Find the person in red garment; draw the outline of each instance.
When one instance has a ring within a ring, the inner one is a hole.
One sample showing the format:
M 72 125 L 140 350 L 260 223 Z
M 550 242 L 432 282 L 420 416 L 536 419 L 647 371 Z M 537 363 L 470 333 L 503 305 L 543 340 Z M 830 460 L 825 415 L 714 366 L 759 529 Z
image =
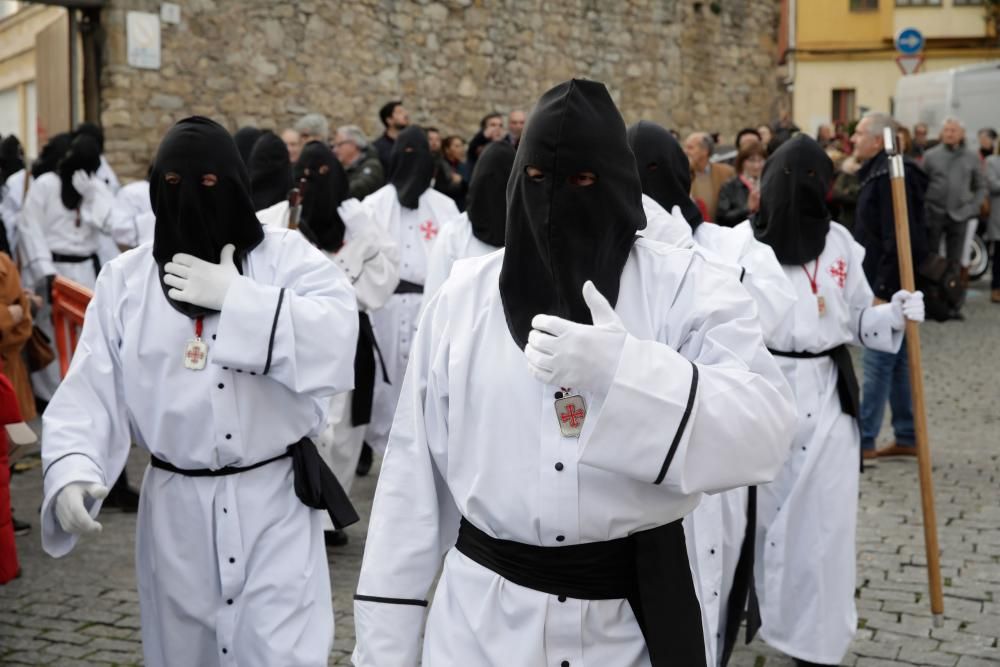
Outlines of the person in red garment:
M 10 486 L 9 447 L 11 442 L 21 445 L 36 441 L 34 434 L 23 422 L 15 390 L 7 376 L 0 373 L 0 425 L 9 428 L 0 428 L 0 585 L 5 584 L 21 574 L 17 555 L 11 507 Z

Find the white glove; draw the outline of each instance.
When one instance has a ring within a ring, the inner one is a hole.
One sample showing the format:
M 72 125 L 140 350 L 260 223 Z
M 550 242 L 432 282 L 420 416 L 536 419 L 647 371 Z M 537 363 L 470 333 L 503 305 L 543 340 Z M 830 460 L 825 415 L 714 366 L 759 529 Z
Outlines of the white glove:
M 578 390 L 582 389 L 606 395 L 612 384 L 627 335 L 624 325 L 609 303 L 591 281 L 586 281 L 582 293 L 593 319 L 594 325 L 581 324 L 550 315 L 538 315 L 533 318 L 531 331 L 524 351 L 532 374 L 542 383 Z
M 92 199 L 101 182 L 95 175 L 89 174 L 84 170 L 76 170 L 71 177 L 71 183 L 75 190 L 80 194 L 83 199 L 88 200 Z
M 60 526 L 67 532 L 78 535 L 101 532 L 103 526 L 92 518 L 85 505 L 85 501 L 87 497 L 98 500 L 103 499 L 108 495 L 108 488 L 100 484 L 87 482 L 71 482 L 61 489 L 56 499 L 55 513 Z
M 165 266 L 164 283 L 173 288 L 167 292 L 170 298 L 215 310 L 221 310 L 227 293 L 233 281 L 239 274 L 233 259 L 235 248 L 234 244 L 227 244 L 222 249 L 219 264 L 214 264 L 187 254 L 177 254 Z
M 911 292 L 904 290 L 898 290 L 891 298 L 891 305 L 893 317 L 892 328 L 895 330 L 901 330 L 905 328 L 905 322 L 904 318 L 919 323 L 924 321 L 925 317 L 925 309 L 922 291 Z
M 370 219 L 367 210 L 356 198 L 350 198 L 343 201 L 338 207 L 337 212 L 347 229 L 354 233 L 362 232 L 364 227 L 370 223 Z

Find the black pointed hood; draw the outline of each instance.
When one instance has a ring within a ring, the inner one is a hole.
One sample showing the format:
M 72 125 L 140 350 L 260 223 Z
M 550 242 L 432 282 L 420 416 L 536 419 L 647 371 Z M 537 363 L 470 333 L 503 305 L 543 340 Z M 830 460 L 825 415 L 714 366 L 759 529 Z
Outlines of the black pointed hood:
M 94 123 L 88 122 L 83 122 L 78 125 L 76 130 L 73 136 L 80 136 L 82 135 L 91 137 L 97 144 L 99 152 L 102 154 L 104 153 L 104 134 L 100 127 Z
M 434 171 L 434 162 L 424 130 L 416 126 L 410 126 L 399 133 L 393 145 L 390 157 L 389 172 L 389 182 L 396 188 L 398 201 L 406 208 L 414 209 L 418 208 L 419 198 L 430 186 Z
M 345 171 L 328 146 L 320 141 L 312 141 L 305 146 L 295 167 L 295 179 L 302 191 L 302 208 L 298 228 L 316 246 L 328 252 L 335 253 L 342 247 L 346 230 L 338 211 L 340 204 L 349 197 L 349 182 Z
M 641 121 L 628 128 L 628 140 L 635 157 L 643 192 L 669 212 L 677 205 L 692 229 L 704 221 L 700 211 L 690 195 L 691 183 L 690 163 L 680 144 L 668 130 L 657 124 L 647 121 Z
M 33 178 L 37 178 L 46 173 L 56 171 L 59 163 L 70 147 L 73 138 L 71 134 L 67 133 L 60 133 L 51 137 L 42 149 L 38 157 L 32 165 L 31 174 Z
M 816 141 L 805 135 L 798 134 L 781 145 L 767 160 L 761 177 L 759 210 L 751 219 L 756 239 L 772 247 L 779 262 L 784 265 L 804 264 L 817 258 L 824 249 L 831 219 L 825 200 L 832 184 L 834 170 L 832 161 Z
M 207 118 L 195 116 L 181 120 L 170 129 L 160 143 L 150 175 L 150 199 L 156 219 L 154 231 L 153 256 L 160 269 L 161 283 L 165 297 L 170 288 L 162 283 L 165 265 L 178 253 L 187 253 L 209 262 L 218 263 L 222 247 L 232 242 L 236 248 L 234 259 L 240 269 L 247 254 L 263 240 L 265 234 L 253 208 L 247 171 L 231 136 L 222 126 Z M 173 307 L 190 318 L 213 312 L 207 309 L 166 297 Z M 217 180 L 213 186 L 203 183 L 204 174 L 213 174 Z
M 506 191 L 515 157 L 515 152 L 512 146 L 505 142 L 492 142 L 483 152 L 477 161 L 471 177 L 467 198 L 467 214 L 472 227 L 473 235 L 481 241 L 494 247 L 503 247 L 505 240 L 507 204 Z
M 249 163 L 250 155 L 256 142 L 264 132 L 256 127 L 246 126 L 241 128 L 233 135 L 233 139 L 237 147 L 241 159 L 245 165 Z
M 256 142 L 250 154 L 248 165 L 253 203 L 256 210 L 262 210 L 287 199 L 288 194 L 292 187 L 292 168 L 287 147 L 282 139 L 271 131 L 265 131 Z
M 0 142 L 0 186 L 13 174 L 25 167 L 23 149 L 17 137 L 13 135 L 9 135 Z
M 91 175 L 95 174 L 100 166 L 100 149 L 95 139 L 89 135 L 83 134 L 75 137 L 71 142 L 68 150 L 59 162 L 57 169 L 61 182 L 61 189 L 60 194 L 63 205 L 70 210 L 74 210 L 81 204 L 82 198 L 72 184 L 72 177 L 76 171 L 81 170 Z
M 552 88 L 541 97 L 527 123 L 518 148 L 507 190 L 508 201 L 506 246 L 500 278 L 500 291 L 509 330 L 519 346 L 525 347 L 533 316 L 544 313 L 591 325 L 591 315 L 581 294 L 584 283 L 590 279 L 613 306 L 617 301 L 620 278 L 638 230 L 645 227 L 640 185 L 634 157 L 627 143 L 624 121 L 604 85 L 594 81 L 572 80 Z M 596 178 L 592 184 L 582 184 L 576 176 L 582 172 L 592 172 Z M 542 170 L 541 176 L 533 178 L 526 173 L 529 166 Z

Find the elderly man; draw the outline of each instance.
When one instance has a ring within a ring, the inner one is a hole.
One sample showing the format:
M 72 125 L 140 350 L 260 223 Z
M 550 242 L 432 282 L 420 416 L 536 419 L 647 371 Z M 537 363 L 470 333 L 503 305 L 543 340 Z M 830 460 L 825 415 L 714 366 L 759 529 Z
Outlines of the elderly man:
M 294 164 L 297 162 L 303 146 L 302 136 L 293 128 L 285 128 L 280 135 L 288 150 L 290 163 Z
M 688 136 L 684 143 L 684 151 L 688 156 L 692 175 L 691 196 L 697 204 L 706 220 L 714 221 L 719 193 L 723 184 L 735 175 L 734 168 L 721 163 L 711 163 L 710 158 L 714 149 L 714 142 L 708 134 L 703 132 L 695 132 Z
M 923 166 L 930 180 L 926 193 L 927 224 L 929 229 L 928 245 L 931 252 L 938 252 L 942 238 L 945 242 L 947 258 L 961 263 L 967 228 L 970 220 L 976 219 L 987 191 L 978 156 L 965 146 L 965 128 L 957 118 L 947 118 L 944 123 L 941 132 L 941 143 L 924 154 Z M 962 266 L 963 284 L 968 278 L 968 267 Z
M 508 115 L 508 120 L 507 125 L 508 131 L 505 140 L 516 148 L 520 141 L 521 135 L 523 131 L 526 120 L 526 113 L 522 110 L 512 110 Z
M 300 146 L 304 146 L 311 141 L 319 141 L 323 143 L 329 143 L 329 138 L 330 134 L 328 121 L 324 115 L 317 113 L 309 113 L 300 118 L 294 125 L 294 130 L 299 133 L 300 141 Z
M 333 152 L 345 170 L 349 183 L 349 196 L 360 200 L 382 187 L 385 181 L 383 168 L 376 151 L 371 146 L 364 132 L 357 125 L 345 125 L 337 129 L 333 146 Z

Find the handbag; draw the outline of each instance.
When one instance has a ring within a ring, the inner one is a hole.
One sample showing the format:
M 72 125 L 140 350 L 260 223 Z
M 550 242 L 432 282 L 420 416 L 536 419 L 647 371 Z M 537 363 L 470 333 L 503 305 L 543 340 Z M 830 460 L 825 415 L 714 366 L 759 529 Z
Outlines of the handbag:
M 916 287 L 924 293 L 926 314 L 928 318 L 938 321 L 947 321 L 954 310 L 960 307 L 964 301 L 964 291 L 961 285 L 959 263 L 931 252 L 916 270 Z
M 32 327 L 32 334 L 26 343 L 24 348 L 28 367 L 30 372 L 36 372 L 45 368 L 54 361 L 56 356 L 51 344 L 51 340 L 37 325 Z

